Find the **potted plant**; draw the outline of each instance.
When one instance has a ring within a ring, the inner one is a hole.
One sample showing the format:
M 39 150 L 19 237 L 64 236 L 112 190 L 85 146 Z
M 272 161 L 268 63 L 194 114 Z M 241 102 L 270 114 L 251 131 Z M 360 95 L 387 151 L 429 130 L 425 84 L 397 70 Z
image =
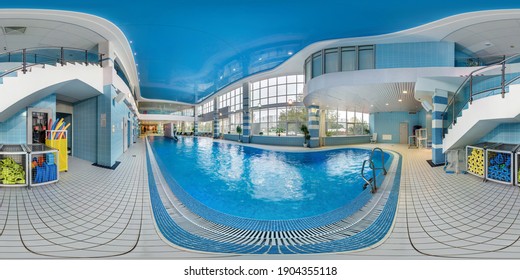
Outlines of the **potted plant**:
M 236 128 L 236 132 L 238 133 L 238 138 L 239 136 L 238 140 L 239 142 L 241 141 L 241 137 L 242 129 L 240 125 L 239 124 Z
M 280 136 L 282 132 L 283 134 L 284 130 L 284 129 L 280 127 L 279 126 L 276 130 L 277 135 Z
M 304 142 L 303 146 L 306 147 L 308 146 L 309 141 L 311 138 L 310 133 L 307 126 L 304 124 L 302 124 L 300 129 L 304 134 Z

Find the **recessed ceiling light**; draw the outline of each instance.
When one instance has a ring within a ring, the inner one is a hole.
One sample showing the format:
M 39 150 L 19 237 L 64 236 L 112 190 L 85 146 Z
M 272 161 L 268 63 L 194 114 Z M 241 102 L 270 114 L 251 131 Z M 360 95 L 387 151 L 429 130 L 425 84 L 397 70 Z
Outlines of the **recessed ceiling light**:
M 375 105 L 371 104 L 370 107 L 373 107 Z
M 409 92 L 405 90 L 402 91 L 403 94 L 407 94 Z
M 397 100 L 400 102 L 402 102 L 402 99 Z
M 485 42 L 484 45 L 486 46 L 490 46 L 493 44 L 490 42 Z
M 390 104 L 388 103 L 384 104 L 387 106 Z

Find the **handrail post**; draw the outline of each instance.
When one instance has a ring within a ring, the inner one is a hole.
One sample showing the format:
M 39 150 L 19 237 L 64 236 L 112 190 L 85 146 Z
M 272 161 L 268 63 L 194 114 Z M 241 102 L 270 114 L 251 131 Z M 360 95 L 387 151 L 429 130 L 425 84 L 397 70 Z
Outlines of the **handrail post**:
M 85 65 L 88 66 L 88 50 L 85 50 Z
M 505 75 L 506 65 L 505 59 L 502 63 L 501 72 L 501 93 L 503 99 L 505 96 Z
M 469 87 L 469 91 L 470 97 L 469 102 L 471 106 L 473 99 L 473 89 L 472 91 L 473 83 L 473 76 L 474 75 L 470 74 Z
M 100 53 L 99 56 L 99 64 L 102 69 L 103 65 L 103 63 L 102 65 L 103 61 L 103 58 L 104 54 Z
M 64 49 L 62 46 L 60 49 L 60 54 L 61 66 L 64 66 Z
M 26 52 L 26 49 L 23 49 L 22 52 L 22 70 L 23 74 L 26 74 L 27 70 Z
M 11 62 L 11 52 L 9 52 L 8 55 L 8 62 Z

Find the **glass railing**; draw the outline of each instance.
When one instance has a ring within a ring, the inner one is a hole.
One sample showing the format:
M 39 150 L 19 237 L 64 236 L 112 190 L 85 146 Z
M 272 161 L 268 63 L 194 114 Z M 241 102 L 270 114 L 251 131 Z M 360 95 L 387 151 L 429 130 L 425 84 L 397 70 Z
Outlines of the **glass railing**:
M 495 64 L 499 63 L 504 60 L 504 56 L 503 55 L 501 56 L 487 56 L 473 57 L 465 56 L 459 57 L 455 57 L 455 67 L 471 67 L 486 66 Z
M 443 137 L 447 132 L 457 121 L 457 117 L 461 116 L 463 110 L 468 108 L 474 100 L 489 96 L 501 94 L 503 98 L 509 90 L 509 85 L 520 82 L 520 53 L 493 64 L 477 69 L 469 74 L 464 80 L 448 103 L 447 107 L 443 113 Z
M 0 63 L 21 63 L 13 68 L 5 70 L 3 73 L 0 73 L 0 77 L 4 76 L 16 71 L 22 70 L 23 73 L 26 73 L 28 68 L 32 66 L 49 64 L 54 65 L 59 64 L 63 65 L 66 63 L 80 63 L 101 65 L 103 58 L 103 54 L 94 53 L 87 50 L 73 48 L 57 47 L 47 47 L 43 48 L 28 48 L 2 53 L 0 53 Z

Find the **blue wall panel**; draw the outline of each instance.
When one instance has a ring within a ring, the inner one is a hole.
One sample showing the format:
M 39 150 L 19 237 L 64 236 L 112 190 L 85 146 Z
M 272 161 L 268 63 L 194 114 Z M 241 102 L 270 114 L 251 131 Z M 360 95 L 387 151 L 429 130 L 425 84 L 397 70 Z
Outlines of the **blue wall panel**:
M 27 121 L 26 117 L 27 113 L 27 109 L 23 109 L 18 112 L 4 122 L 0 122 L 0 144 L 27 144 Z M 28 107 L 43 108 L 48 108 L 52 109 L 52 114 L 51 118 L 55 121 L 56 103 L 56 98 L 55 94 L 52 94 L 33 104 Z
M 129 113 L 130 111 L 126 105 L 123 101 L 119 103 L 112 102 L 112 119 L 111 117 L 112 124 L 115 129 L 116 130 L 112 132 L 111 153 L 112 160 L 115 162 L 123 153 L 124 146 L 124 142 L 123 135 L 124 125 L 123 121 L 131 120 L 129 117 Z
M 251 136 L 251 142 L 249 143 L 260 144 L 270 145 L 281 146 L 299 146 L 303 147 L 304 140 L 303 136 L 299 137 L 295 137 L 263 136 L 259 136 L 253 135 L 255 136 Z
M 73 104 L 73 125 L 74 130 L 73 143 L 73 156 L 92 162 L 96 162 L 97 156 L 97 96 L 83 101 Z
M 504 123 L 497 127 L 487 135 L 482 138 L 479 142 L 497 142 L 511 144 L 520 144 L 520 123 Z
M 381 112 L 370 114 L 370 118 L 371 126 L 373 125 L 373 129 L 371 129 L 371 133 L 378 133 L 377 137 L 377 141 L 381 143 L 400 143 L 400 133 L 399 128 L 401 122 L 405 122 L 408 123 L 408 128 L 409 130 L 408 135 L 412 135 L 413 126 L 418 125 L 422 125 L 419 120 L 419 113 L 411 114 L 408 112 Z M 392 134 L 392 140 L 382 140 L 382 134 Z
M 336 136 L 332 137 L 325 137 L 324 140 L 324 145 L 327 146 L 343 145 L 356 144 L 370 143 L 370 141 L 371 135 L 368 135 L 364 136 L 353 136 L 347 137 L 349 136 L 341 137 Z
M 376 46 L 376 69 L 389 68 L 425 67 L 452 67 L 455 63 L 455 45 L 451 42 L 419 42 L 415 43 L 377 44 Z

